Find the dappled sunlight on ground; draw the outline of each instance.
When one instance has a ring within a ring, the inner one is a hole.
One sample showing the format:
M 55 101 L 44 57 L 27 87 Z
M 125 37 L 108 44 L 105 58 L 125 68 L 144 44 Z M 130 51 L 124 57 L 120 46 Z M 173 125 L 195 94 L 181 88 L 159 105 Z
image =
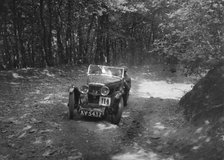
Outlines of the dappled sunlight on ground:
M 40 101 L 39 102 L 39 103 L 44 104 L 52 104 L 56 102 L 60 102 L 63 100 L 61 99 L 66 99 L 67 97 L 67 93 L 65 92 L 57 92 L 59 93 L 51 94 L 46 94 L 44 98 Z M 40 90 L 35 90 L 37 91 L 31 93 L 35 94 L 39 94 L 41 92 L 37 92 Z
M 164 130 L 166 127 L 162 124 L 159 122 L 157 123 L 153 126 L 155 129 Z
M 97 128 L 102 131 L 105 130 L 111 129 L 115 129 L 119 126 L 108 123 L 99 123 L 98 125 L 97 123 Z
M 34 91 L 30 92 L 30 94 L 40 94 L 42 92 L 38 89 L 37 89 Z
M 54 77 L 56 76 L 48 71 L 50 70 L 44 69 L 41 73 L 46 75 L 50 77 Z
M 136 95 L 140 97 L 147 98 L 152 98 L 171 99 L 180 99 L 184 94 L 192 89 L 192 84 L 178 83 L 170 83 L 166 81 L 141 81 L 139 84 L 138 92 Z
M 156 154 L 152 152 L 147 153 L 143 150 L 141 150 L 135 153 L 131 153 L 129 152 L 119 155 L 113 157 L 112 160 L 150 160 L 148 159 L 153 160 L 158 160 L 158 158 Z
M 11 82 L 8 84 L 15 85 L 20 85 L 20 83 L 12 82 Z
M 122 154 L 116 155 L 112 157 L 112 160 L 174 160 L 174 158 L 173 157 L 163 158 L 157 154 L 152 151 L 147 151 L 140 147 L 141 146 L 135 145 L 136 150 L 131 152 L 130 151 Z
M 84 120 L 76 121 L 77 122 L 81 124 L 82 126 L 83 127 L 91 131 L 93 131 L 97 133 L 101 133 L 100 134 L 106 131 L 114 131 L 119 128 L 118 126 L 105 121 L 99 121 L 99 119 L 96 119 L 92 118 L 94 119 L 89 119 L 85 121 Z
M 51 100 L 53 98 L 53 94 L 48 94 L 44 99 L 40 101 L 40 103 L 45 104 L 53 104 L 54 102 L 55 101 Z
M 129 117 L 130 116 L 130 112 L 125 111 L 122 113 L 122 117 L 125 118 Z
M 71 83 L 77 86 L 83 84 L 86 71 L 85 66 L 83 69 L 79 66 L 69 70 L 65 69 L 61 70 L 53 68 L 44 69 L 31 69 L 2 72 L 0 72 L 2 87 L 0 103 L 1 112 L 0 121 L 2 138 L 0 141 L 0 146 L 6 149 L 5 155 L 0 155 L 0 159 L 11 151 L 9 159 L 14 156 L 19 159 L 84 159 L 82 158 L 90 159 L 132 160 L 174 160 L 184 159 L 186 155 L 190 156 L 199 153 L 204 150 L 214 142 L 213 136 L 206 133 L 211 129 L 209 120 L 205 121 L 203 126 L 193 126 L 185 122 L 182 112 L 178 110 L 178 104 L 179 100 L 193 85 L 190 80 L 185 80 L 185 77 L 176 76 L 176 74 L 166 74 L 165 71 L 157 72 L 158 68 L 154 73 L 151 65 L 146 72 L 145 68 L 141 70 L 137 67 L 132 78 L 132 86 L 128 104 L 124 109 L 121 121 L 119 125 L 114 125 L 102 118 L 89 118 L 80 116 L 75 110 L 73 120 L 69 120 L 68 115 L 68 89 Z M 221 131 L 217 137 L 221 144 L 224 140 L 224 136 Z M 1 148 L 0 152 L 5 152 Z
M 21 76 L 17 73 L 12 73 L 13 78 L 17 78 L 16 79 L 20 78 L 24 78 L 25 77 Z

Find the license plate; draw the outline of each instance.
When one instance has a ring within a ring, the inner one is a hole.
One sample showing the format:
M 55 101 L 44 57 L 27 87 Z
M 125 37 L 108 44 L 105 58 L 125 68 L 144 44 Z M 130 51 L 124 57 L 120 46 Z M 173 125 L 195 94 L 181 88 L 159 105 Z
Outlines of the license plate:
M 100 97 L 99 101 L 99 105 L 104 106 L 110 106 L 111 102 L 111 98 L 107 97 Z
M 94 117 L 98 117 L 98 118 L 102 117 L 103 113 L 98 111 L 95 111 L 83 110 L 78 111 L 81 113 L 79 114 L 83 116 Z

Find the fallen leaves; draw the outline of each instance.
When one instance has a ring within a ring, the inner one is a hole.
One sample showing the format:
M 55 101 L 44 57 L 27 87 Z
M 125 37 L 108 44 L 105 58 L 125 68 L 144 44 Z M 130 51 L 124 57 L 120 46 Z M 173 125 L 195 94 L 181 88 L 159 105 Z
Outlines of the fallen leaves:
M 18 138 L 20 139 L 25 137 L 26 136 L 26 132 L 22 133 Z
M 27 126 L 23 128 L 23 132 L 24 131 L 28 130 L 32 128 L 32 126 L 28 125 Z
M 6 71 L 4 75 L 1 72 L 0 79 L 1 83 L 0 84 L 1 89 L 0 96 L 1 97 L 0 104 L 1 113 L 0 114 L 0 134 L 1 132 L 0 143 L 0 160 L 4 160 L 13 159 L 12 156 L 22 159 L 41 159 L 45 157 L 54 156 L 58 154 L 66 154 L 67 158 L 76 160 L 83 156 L 81 153 L 77 153 L 77 150 L 71 153 L 66 150 L 64 144 L 58 148 L 58 146 L 54 145 L 54 135 L 57 131 L 61 131 L 61 124 L 54 120 L 60 117 L 57 115 L 64 112 L 68 109 L 64 107 L 64 103 L 67 103 L 67 89 L 70 84 L 71 80 L 74 80 L 76 76 L 76 70 L 67 76 L 68 71 L 54 69 L 55 72 L 50 68 L 44 70 L 40 69 L 19 70 L 13 71 Z M 55 109 L 61 110 L 55 115 Z M 7 147 L 2 151 L 2 145 Z M 10 153 L 10 155 L 4 154 L 2 155 L 3 152 Z M 4 137 L 4 141 L 1 140 Z M 55 116 L 55 118 L 51 118 Z
M 80 152 L 78 152 L 73 155 L 68 157 L 68 160 L 83 160 L 84 159 L 82 153 Z
M 40 130 L 39 133 L 41 134 L 53 132 L 53 130 L 51 129 L 46 129 L 44 130 Z
M 17 119 L 15 118 L 17 117 L 10 117 L 12 118 L 4 119 L 0 119 L 2 121 L 5 123 L 18 125 L 22 123 L 22 122 Z

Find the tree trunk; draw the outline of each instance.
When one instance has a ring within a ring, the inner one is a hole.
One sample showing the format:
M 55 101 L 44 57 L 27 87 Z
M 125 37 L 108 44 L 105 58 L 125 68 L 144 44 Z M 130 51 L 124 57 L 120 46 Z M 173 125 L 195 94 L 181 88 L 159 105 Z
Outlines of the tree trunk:
M 19 62 L 20 62 L 19 48 L 18 35 L 18 28 L 17 15 L 17 11 L 16 0 L 13 0 L 13 6 L 12 10 L 13 14 L 13 29 L 14 33 L 15 45 L 15 52 L 13 56 L 13 67 L 15 68 L 19 68 L 20 66 Z
M 102 16 L 98 17 L 97 35 L 97 47 L 95 56 L 95 60 L 94 58 L 96 64 L 102 64 L 106 62 L 107 56 L 108 53 L 108 58 L 109 56 L 109 49 L 107 50 L 108 52 L 107 54 L 106 52 L 106 47 L 110 47 L 105 45 L 107 44 L 106 41 L 106 36 L 108 35 L 109 38 L 109 27 L 108 25 L 109 21 L 109 17 L 108 17 L 109 15 L 104 13 Z M 106 54 L 106 55 L 104 54 L 105 52 Z
M 95 18 L 95 14 L 93 14 L 91 18 L 91 20 L 87 33 L 86 44 L 85 48 L 85 52 L 86 56 L 90 56 L 88 55 L 91 54 L 90 37 L 91 39 L 90 34 L 91 36 L 91 31 L 93 27 Z
M 52 0 L 48 0 L 48 4 L 49 20 L 49 24 L 48 35 L 47 39 L 48 47 L 48 52 L 46 52 L 46 61 L 48 66 L 53 66 L 53 61 L 54 61 L 53 57 L 54 58 L 52 54 Z
M 137 57 L 136 54 L 136 48 L 135 44 L 136 44 L 135 40 L 132 38 L 130 39 L 129 40 L 129 51 L 130 55 L 129 64 L 131 65 L 135 65 Z
M 56 30 L 57 34 L 56 32 L 57 42 L 57 63 L 62 64 L 66 64 L 65 56 L 64 47 L 62 42 L 62 38 L 61 38 L 63 33 L 62 32 L 63 26 L 61 16 L 62 13 L 61 13 L 60 9 L 62 5 L 62 1 L 59 1 L 61 2 L 57 5 L 59 5 L 57 9 L 57 21 L 56 19 L 57 23 Z
M 42 66 L 46 66 L 46 55 L 47 51 L 46 40 L 46 29 L 44 20 L 43 15 L 43 6 L 44 8 L 43 4 L 43 0 L 38 1 L 40 2 L 40 8 L 39 6 L 40 14 L 40 20 L 42 29 L 41 38 L 42 50 L 41 48 L 42 53 L 41 51 L 42 55 L 42 58 L 41 63 L 42 61 Z
M 71 44 L 72 46 L 71 41 L 71 29 L 72 25 L 71 18 L 72 5 L 72 2 L 73 1 L 69 0 L 67 2 L 68 13 L 67 14 L 67 23 L 66 38 L 66 63 L 70 63 L 72 60 L 72 55 Z
M 105 54 L 106 60 L 105 62 L 108 64 L 110 64 L 110 42 L 109 44 L 110 40 L 110 35 L 109 24 L 110 26 L 109 21 L 109 16 L 107 13 L 105 16 L 104 23 L 106 27 L 105 28 L 106 37 L 105 38 L 105 52 L 106 56 Z
M 109 64 L 111 63 L 110 58 L 110 35 L 108 31 L 106 38 L 106 56 L 107 60 L 106 63 Z
M 79 56 L 78 63 L 83 63 L 87 60 L 86 59 L 84 51 L 84 46 L 83 31 L 83 25 L 82 18 L 80 15 L 79 19 L 78 28 L 78 41 L 79 41 L 78 45 L 79 43 L 78 48 L 78 52 Z
M 21 11 L 17 11 L 17 15 L 18 23 L 17 27 L 18 29 L 17 28 L 18 35 L 18 39 L 19 55 L 21 58 L 20 60 L 19 58 L 21 66 L 19 67 L 25 67 L 23 68 L 27 67 L 27 58 L 28 58 L 26 50 L 25 52 L 24 44 L 22 35 L 23 25 L 23 21 L 21 17 L 22 16 L 21 13 L 22 15 Z

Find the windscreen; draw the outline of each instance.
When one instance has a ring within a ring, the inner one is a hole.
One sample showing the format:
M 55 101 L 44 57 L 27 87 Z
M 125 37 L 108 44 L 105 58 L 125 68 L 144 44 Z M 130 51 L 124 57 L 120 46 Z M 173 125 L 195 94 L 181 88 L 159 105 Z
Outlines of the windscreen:
M 88 75 L 100 75 L 113 76 L 122 78 L 124 74 L 124 69 L 119 67 L 106 66 L 98 65 L 90 65 L 88 69 Z

